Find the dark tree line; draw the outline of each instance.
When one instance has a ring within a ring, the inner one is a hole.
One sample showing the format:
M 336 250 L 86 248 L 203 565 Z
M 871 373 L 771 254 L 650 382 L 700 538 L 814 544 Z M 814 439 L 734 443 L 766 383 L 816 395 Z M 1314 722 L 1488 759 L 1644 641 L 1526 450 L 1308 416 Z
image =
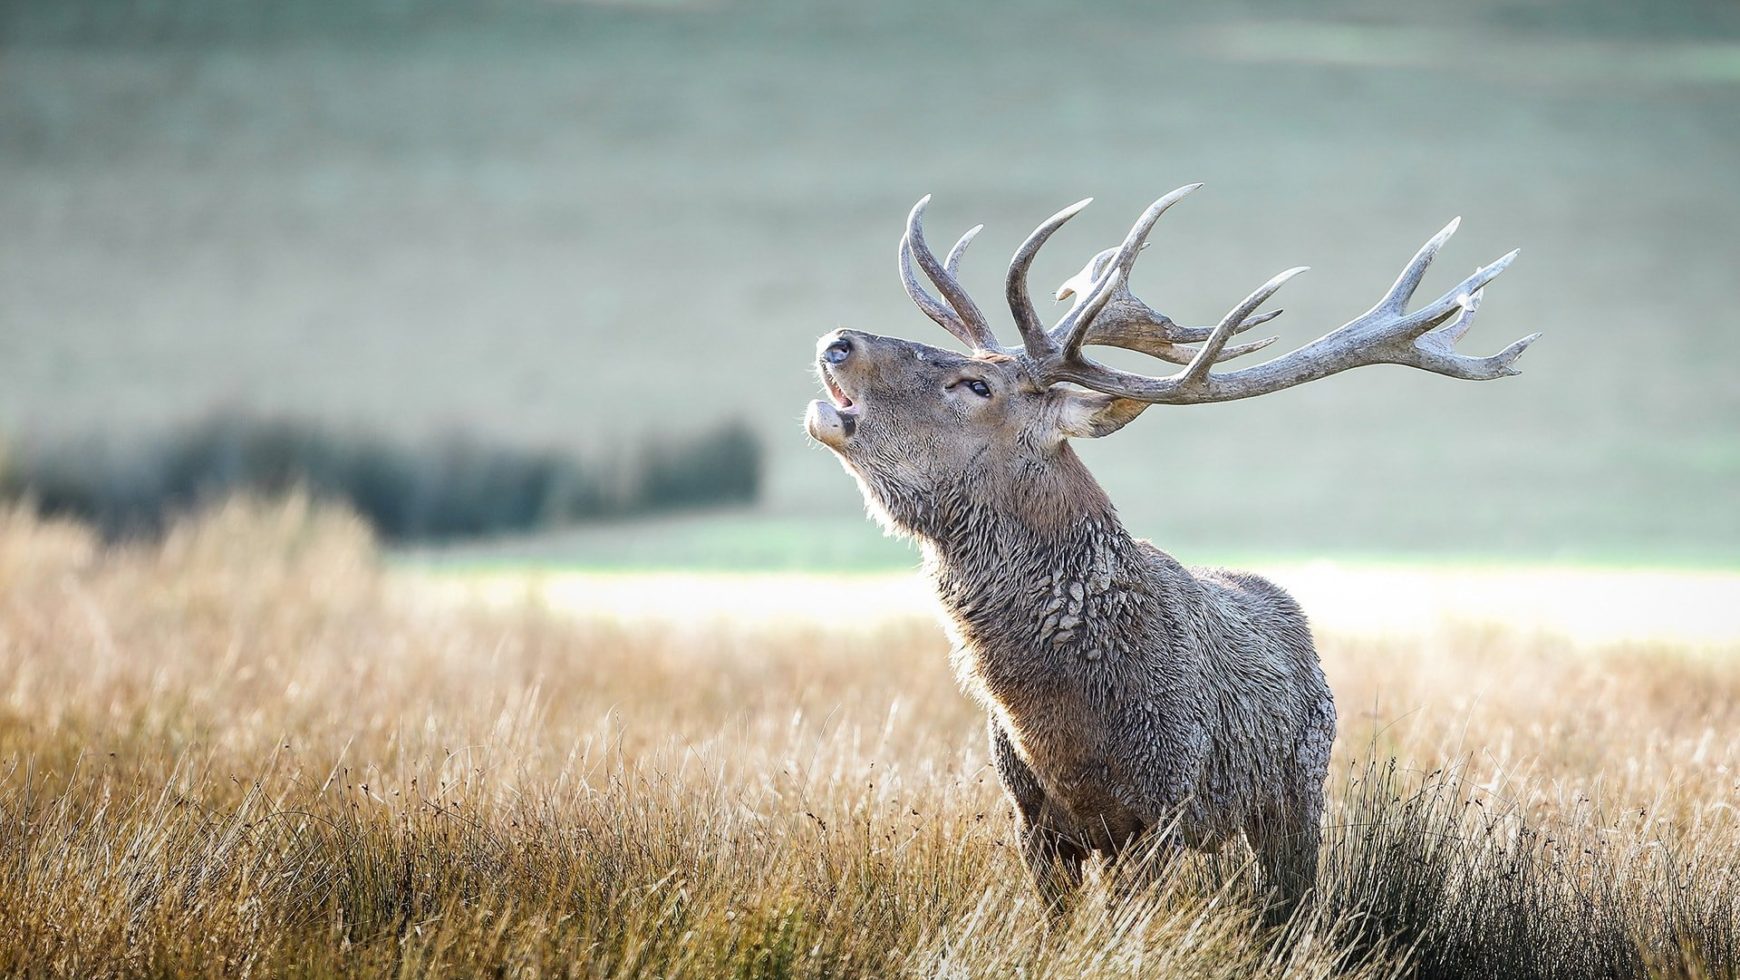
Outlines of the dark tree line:
M 97 437 L 20 445 L 0 456 L 0 498 L 30 500 L 45 514 L 74 517 L 92 524 L 111 537 L 155 534 L 177 515 L 237 493 L 272 495 L 300 489 L 320 499 L 341 501 L 357 511 L 388 541 L 441 540 L 527 530 L 608 518 L 750 502 L 758 496 L 764 471 L 760 441 L 738 421 L 694 434 L 645 441 L 632 450 L 584 458 L 572 452 L 494 444 L 463 433 L 415 442 L 292 419 L 216 413 L 157 435 L 125 441 Z

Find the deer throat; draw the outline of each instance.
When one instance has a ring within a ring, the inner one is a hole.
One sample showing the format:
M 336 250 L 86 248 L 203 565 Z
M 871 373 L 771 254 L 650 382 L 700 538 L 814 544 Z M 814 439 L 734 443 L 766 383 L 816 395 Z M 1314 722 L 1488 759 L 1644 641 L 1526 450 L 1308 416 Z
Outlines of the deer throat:
M 969 542 L 927 546 L 927 570 L 954 644 L 954 669 L 969 693 L 1004 705 L 1037 697 L 1060 696 L 1082 678 L 1112 668 L 1133 654 L 1143 625 L 1146 589 L 1140 548 L 1112 514 L 1085 517 L 1061 527 L 1041 530 L 1018 520 L 999 526 Z

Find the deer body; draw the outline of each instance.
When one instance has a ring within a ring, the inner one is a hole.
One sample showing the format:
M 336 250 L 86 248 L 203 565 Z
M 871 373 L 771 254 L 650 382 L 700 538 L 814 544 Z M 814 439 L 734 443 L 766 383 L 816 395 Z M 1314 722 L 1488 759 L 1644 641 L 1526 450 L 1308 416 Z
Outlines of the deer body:
M 1150 543 L 1132 538 L 1072 453 L 1071 467 L 1083 493 L 1053 499 L 1091 504 L 1085 509 L 1016 514 L 985 503 L 985 494 L 933 496 L 921 519 L 894 527 L 923 541 L 927 569 L 954 645 L 953 666 L 962 687 L 986 708 L 996 771 L 1017 806 L 1027 858 L 1046 897 L 1061 903 L 1091 850 L 1115 857 L 1157 828 L 1168 828 L 1186 846 L 1213 851 L 1242 832 L 1251 833 L 1264 874 L 1296 897 L 1314 875 L 1318 820 L 1334 727 L 1334 707 L 1300 610 L 1281 590 L 1254 575 L 1186 569 Z
M 956 677 L 987 709 L 1006 787 L 1022 781 L 1024 769 L 1044 792 L 1017 801 L 1030 823 L 1043 811 L 1054 835 L 1114 855 L 1148 831 L 1174 820 L 1182 844 L 1211 850 L 1263 820 L 1301 832 L 1315 831 L 1334 728 L 1334 707 L 1302 614 L 1284 592 L 1258 577 L 1185 568 L 1151 545 L 1133 540 L 1114 522 L 1084 527 L 1078 539 L 1056 550 L 1057 566 L 1021 565 L 964 567 L 933 559 L 931 572 L 952 633 Z M 994 592 L 1041 597 L 1025 609 L 993 601 Z
M 1212 401 L 1263 394 L 1367 363 L 1401 363 L 1457 378 L 1504 377 L 1532 337 L 1486 359 L 1460 355 L 1452 347 L 1471 321 L 1481 290 L 1510 260 L 1480 269 L 1454 292 L 1411 314 L 1403 308 L 1449 228 L 1421 250 L 1379 306 L 1299 351 L 1244 371 L 1211 374 L 1214 363 L 1262 349 L 1269 341 L 1228 346 L 1230 337 L 1275 315 L 1254 312 L 1292 273 L 1271 280 L 1212 329 L 1180 327 L 1131 296 L 1122 284 L 1153 223 L 1192 186 L 1155 202 L 1119 248 L 1100 254 L 1059 293 L 1078 295 L 1071 312 L 1050 331 L 1039 325 L 1026 292 L 1025 272 L 1039 246 L 1082 205 L 1061 212 L 1032 234 L 1010 263 L 1008 298 L 1025 343 L 1003 348 L 953 274 L 975 228 L 940 262 L 924 243 L 919 202 L 901 244 L 901 274 L 918 306 L 973 349 L 969 354 L 843 329 L 822 338 L 817 366 L 830 400 L 812 403 L 806 425 L 858 481 L 870 511 L 891 532 L 918 540 L 954 646 L 953 665 L 963 688 L 985 706 L 995 768 L 1017 811 L 1024 857 L 1043 895 L 1060 908 L 1092 852 L 1115 859 L 1142 842 L 1214 850 L 1243 833 L 1273 896 L 1271 915 L 1285 916 L 1306 896 L 1314 879 L 1335 711 L 1303 613 L 1284 591 L 1254 574 L 1186 568 L 1152 545 L 1132 537 L 1067 440 L 1113 433 L 1153 403 Z M 1087 343 L 1127 347 L 1187 366 L 1172 377 L 1150 378 L 1102 367 L 1081 354 Z M 930 297 L 911 270 L 914 257 L 944 298 Z

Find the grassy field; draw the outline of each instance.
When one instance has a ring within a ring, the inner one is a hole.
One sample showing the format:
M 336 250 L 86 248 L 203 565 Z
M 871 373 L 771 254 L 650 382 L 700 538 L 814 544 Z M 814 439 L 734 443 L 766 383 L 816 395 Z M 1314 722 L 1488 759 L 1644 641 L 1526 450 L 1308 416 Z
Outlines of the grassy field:
M 687 617 L 676 594 L 669 617 L 625 624 L 540 606 L 434 603 L 405 589 L 352 519 L 291 505 L 234 505 L 150 545 L 102 551 L 85 529 L 0 514 L 0 973 L 13 976 L 1141 976 L 1733 976 L 1740 968 L 1740 647 L 1604 644 L 1480 628 L 1379 640 L 1327 631 L 1319 641 L 1342 716 L 1321 892 L 1313 914 L 1276 933 L 1254 925 L 1243 853 L 1191 861 L 1157 891 L 1122 899 L 1102 881 L 1066 921 L 1049 925 L 1027 891 L 1008 812 L 986 763 L 978 711 L 954 690 L 939 630 L 923 617 L 856 615 L 846 593 L 832 621 L 728 624 Z
M 440 0 L 179 0 L 173 3 L 0 0 L 0 435 L 133 430 L 230 404 L 418 433 L 456 425 L 487 438 L 610 447 L 643 432 L 682 434 L 740 416 L 768 441 L 772 463 L 763 516 L 812 523 L 856 551 L 876 547 L 849 484 L 799 434 L 815 337 L 837 324 L 946 342 L 899 290 L 892 259 L 902 216 L 927 191 L 937 237 L 987 223 L 963 275 L 994 310 L 1005 257 L 1040 218 L 1087 194 L 1098 201 L 1039 258 L 1035 284 L 1059 283 L 1161 193 L 1195 179 L 1210 186 L 1167 218 L 1137 272 L 1136 291 L 1184 323 L 1210 322 L 1275 270 L 1308 263 L 1313 271 L 1280 295 L 1282 346 L 1305 341 L 1367 308 L 1418 244 L 1458 213 L 1465 222 L 1425 286 L 1446 288 L 1471 267 L 1521 245 L 1522 259 L 1493 287 L 1467 347 L 1484 353 L 1543 329 L 1520 378 L 1479 386 L 1378 368 L 1250 403 L 1160 411 L 1086 453 L 1138 531 L 1183 549 L 1270 553 L 1451 551 L 1570 561 L 1621 555 L 1709 563 L 1740 555 L 1740 394 L 1729 369 L 1740 351 L 1733 292 L 1740 199 L 1740 14 L 1728 3 L 1415 2 L 1039 3 Z M 574 537 L 566 560 L 609 562 L 608 542 Z

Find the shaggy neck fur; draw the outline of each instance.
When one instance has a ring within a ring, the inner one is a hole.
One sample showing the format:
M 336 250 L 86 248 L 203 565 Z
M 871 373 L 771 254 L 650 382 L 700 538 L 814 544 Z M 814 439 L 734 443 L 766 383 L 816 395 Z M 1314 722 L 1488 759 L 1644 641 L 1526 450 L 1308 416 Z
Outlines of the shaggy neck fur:
M 1152 560 L 1122 526 L 1108 498 L 1066 444 L 1044 465 L 1033 465 L 1026 480 L 966 480 L 926 495 L 902 495 L 906 508 L 886 507 L 898 528 L 918 538 L 924 546 L 926 567 L 958 648 L 956 666 L 965 679 L 1001 688 L 1000 679 L 1014 685 L 1036 667 L 1036 654 L 1054 668 L 1066 663 L 1105 667 L 1118 660 L 1137 611 L 1151 623 L 1167 619 L 1160 600 L 1145 588 L 1143 567 Z

